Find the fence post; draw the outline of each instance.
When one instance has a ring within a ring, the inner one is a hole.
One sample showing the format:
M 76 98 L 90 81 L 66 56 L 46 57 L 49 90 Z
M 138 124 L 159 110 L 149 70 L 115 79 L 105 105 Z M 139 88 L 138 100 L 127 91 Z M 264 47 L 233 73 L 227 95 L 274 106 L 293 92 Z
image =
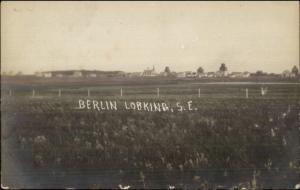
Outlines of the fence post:
M 35 95 L 35 90 L 33 88 L 32 93 L 32 97 L 36 96 Z
M 159 88 L 157 88 L 157 97 L 159 97 L 159 92 L 160 94 L 159 89 Z
M 90 97 L 90 89 L 88 89 L 88 97 Z
M 248 88 L 246 88 L 246 99 L 248 99 Z
M 201 95 L 201 91 L 199 87 L 198 92 L 198 96 L 200 99 Z
M 58 97 L 61 97 L 61 89 L 59 89 L 58 92 Z
M 9 92 L 9 96 L 12 96 L 12 90 L 10 88 Z
M 123 94 L 123 91 L 121 87 L 120 91 L 120 95 L 122 98 Z
M 266 95 L 268 88 L 267 90 L 267 86 L 266 88 L 261 87 L 261 94 L 262 96 Z

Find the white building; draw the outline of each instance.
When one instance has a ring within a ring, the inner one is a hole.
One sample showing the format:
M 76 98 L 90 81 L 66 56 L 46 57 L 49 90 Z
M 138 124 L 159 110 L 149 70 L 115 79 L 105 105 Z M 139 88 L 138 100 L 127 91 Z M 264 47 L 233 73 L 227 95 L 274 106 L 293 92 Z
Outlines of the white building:
M 185 78 L 186 76 L 186 72 L 179 72 L 175 74 L 177 75 L 176 76 L 179 78 Z
M 207 73 L 199 73 L 198 76 L 199 78 L 203 78 L 207 77 Z
M 131 73 L 127 73 L 127 76 L 130 77 L 141 77 L 143 73 L 139 72 L 133 72 Z
M 142 75 L 144 77 L 151 77 L 158 76 L 158 74 L 155 70 L 155 69 L 154 65 L 152 69 L 147 68 L 146 71 L 145 69 Z
M 85 76 L 92 78 L 96 78 L 97 76 L 97 74 L 95 73 L 89 73 Z
M 73 74 L 74 77 L 82 77 L 83 75 L 81 71 L 74 71 Z
M 205 75 L 209 78 L 212 78 L 216 76 L 215 72 L 209 72 Z
M 44 72 L 40 74 L 42 75 L 42 76 L 46 78 L 48 78 L 52 77 L 52 72 Z
M 292 78 L 296 77 L 296 75 L 290 71 L 289 70 L 285 70 L 285 72 L 284 70 L 281 76 L 284 78 Z
M 228 72 L 226 71 L 218 71 L 215 73 L 215 77 L 227 77 L 228 76 Z
M 228 76 L 231 78 L 246 78 L 250 77 L 250 73 L 248 72 L 233 72 Z
M 197 77 L 197 72 L 195 72 L 187 71 L 186 73 L 186 77 L 189 78 L 193 78 Z

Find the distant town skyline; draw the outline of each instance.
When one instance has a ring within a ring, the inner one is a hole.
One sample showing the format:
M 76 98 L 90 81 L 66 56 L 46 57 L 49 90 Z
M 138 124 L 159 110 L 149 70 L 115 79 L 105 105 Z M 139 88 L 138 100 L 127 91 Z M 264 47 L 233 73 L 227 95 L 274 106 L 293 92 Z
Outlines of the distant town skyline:
M 141 72 L 145 69 L 155 67 L 157 71 L 163 71 L 166 66 L 170 67 L 171 71 L 196 71 L 200 66 L 207 72 L 219 70 L 220 64 L 225 63 L 230 72 L 238 71 L 242 72 L 246 71 L 253 72 L 260 70 L 270 73 L 280 73 L 286 70 L 291 70 L 294 65 L 299 66 L 299 2 L 294 2 L 1 2 L 1 72 L 22 72 L 27 75 L 39 71 L 64 70 L 92 70 L 136 72 Z

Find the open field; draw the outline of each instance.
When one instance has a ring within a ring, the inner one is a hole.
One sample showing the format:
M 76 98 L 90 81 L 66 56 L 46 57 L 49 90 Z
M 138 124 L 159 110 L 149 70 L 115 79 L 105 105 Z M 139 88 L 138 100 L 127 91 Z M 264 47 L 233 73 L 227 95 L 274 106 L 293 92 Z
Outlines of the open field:
M 86 86 L 84 87 L 97 86 L 110 86 L 121 85 L 125 86 L 140 85 L 163 85 L 178 84 L 197 83 L 201 82 L 205 83 L 214 82 L 249 82 L 262 83 L 275 82 L 296 83 L 300 82 L 300 78 L 284 78 L 268 76 L 255 77 L 243 78 L 187 78 L 165 77 L 137 77 L 133 78 L 127 77 L 121 77 L 117 78 L 113 77 L 95 78 L 83 78 L 65 77 L 61 78 L 57 77 L 49 78 L 30 76 L 1 76 L 1 83 L 3 87 L 20 88 L 27 88 L 44 87 L 48 88 L 51 87 L 79 87 Z
M 33 95 L 32 92 L 34 90 L 35 96 L 42 98 L 53 98 L 59 96 L 59 90 L 61 90 L 61 96 L 74 97 L 88 97 L 88 89 L 91 97 L 120 97 L 120 91 L 122 87 L 122 95 L 127 98 L 133 97 L 136 98 L 157 98 L 157 88 L 159 88 L 159 93 L 160 97 L 169 98 L 173 97 L 178 98 L 182 97 L 187 98 L 198 97 L 200 88 L 200 96 L 204 98 L 241 98 L 246 97 L 246 89 L 248 89 L 248 98 L 268 98 L 266 99 L 274 98 L 298 98 L 300 95 L 300 83 L 290 82 L 210 82 L 204 82 L 194 81 L 171 83 L 168 81 L 164 81 L 160 83 L 148 84 L 135 84 L 137 83 L 129 84 L 123 83 L 120 81 L 115 84 L 108 84 L 104 85 L 100 84 L 91 86 L 91 84 L 86 86 L 71 84 L 65 81 L 64 85 L 53 85 L 47 84 L 30 86 L 28 85 L 23 85 L 19 86 L 14 83 L 10 84 L 2 85 L 2 96 L 5 97 L 11 95 L 19 97 L 29 97 Z M 261 96 L 261 87 L 267 88 L 268 92 L 265 96 Z
M 3 87 L 1 100 L 2 126 L 2 157 L 6 182 L 21 187 L 34 187 L 117 188 L 119 184 L 129 185 L 133 188 L 166 188 L 170 185 L 180 188 L 214 188 L 219 187 L 230 188 L 234 187 L 261 188 L 292 188 L 299 182 L 300 126 L 300 85 L 295 83 L 278 84 L 274 83 L 202 83 L 194 81 L 186 83 L 114 85 L 65 86 L 57 85 L 14 86 L 12 94 L 9 94 L 9 86 Z M 116 111 L 106 110 L 77 110 L 79 99 L 113 100 L 122 105 L 124 101 L 164 102 L 174 105 L 178 102 L 185 103 L 191 100 L 198 110 L 177 112 L 149 112 L 120 109 Z M 266 95 L 261 95 L 261 86 L 268 89 Z M 60 98 L 58 94 L 58 89 L 62 89 Z M 33 98 L 31 89 L 36 89 Z M 157 88 L 161 94 L 157 98 Z M 249 93 L 246 99 L 245 88 Z M 87 97 L 88 88 L 91 96 Z M 120 93 L 121 87 L 123 93 L 121 98 Z M 201 92 L 199 97 L 199 87 Z

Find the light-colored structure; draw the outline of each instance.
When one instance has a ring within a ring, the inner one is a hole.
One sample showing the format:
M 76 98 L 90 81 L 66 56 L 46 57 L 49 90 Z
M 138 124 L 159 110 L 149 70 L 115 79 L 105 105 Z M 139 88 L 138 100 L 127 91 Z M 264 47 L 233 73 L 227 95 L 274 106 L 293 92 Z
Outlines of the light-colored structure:
M 145 69 L 142 75 L 144 77 L 151 77 L 158 76 L 158 74 L 155 70 L 155 69 L 154 65 L 152 69 L 147 68 L 146 71 Z
M 297 76 L 295 74 L 288 70 L 287 70 L 283 71 L 284 72 L 280 75 L 284 78 L 294 78 Z
M 162 72 L 158 75 L 165 77 L 169 76 L 171 74 L 166 72 Z
M 74 77 L 82 77 L 83 75 L 82 71 L 74 71 L 73 74 Z
M 197 72 L 195 72 L 187 71 L 186 73 L 186 77 L 189 78 L 196 78 L 197 76 Z
M 78 78 L 85 77 L 89 78 L 102 77 L 124 77 L 125 75 L 125 73 L 121 71 L 106 71 L 88 70 L 67 70 L 63 71 L 49 71 L 36 73 L 36 76 L 41 77 L 49 78 L 54 77 L 62 78 L 66 77 L 71 78 Z
M 39 75 L 46 78 L 48 78 L 52 77 L 52 72 L 43 72 Z
M 90 73 L 86 75 L 88 76 L 86 77 L 93 78 L 97 77 L 97 74 L 95 73 Z
M 204 78 L 207 77 L 207 73 L 198 73 L 198 77 L 200 78 Z
M 216 72 L 209 72 L 205 75 L 209 78 L 212 78 L 216 76 L 215 73 Z
M 186 76 L 186 72 L 179 72 L 175 74 L 177 75 L 176 76 L 179 78 L 185 78 Z
M 134 72 L 130 73 L 127 73 L 126 76 L 129 77 L 141 77 L 142 75 L 142 73 L 140 72 Z
M 248 72 L 233 72 L 229 74 L 229 77 L 232 78 L 246 78 L 250 77 L 250 73 Z
M 228 76 L 228 72 L 226 71 L 218 71 L 215 73 L 215 77 L 227 77 Z

